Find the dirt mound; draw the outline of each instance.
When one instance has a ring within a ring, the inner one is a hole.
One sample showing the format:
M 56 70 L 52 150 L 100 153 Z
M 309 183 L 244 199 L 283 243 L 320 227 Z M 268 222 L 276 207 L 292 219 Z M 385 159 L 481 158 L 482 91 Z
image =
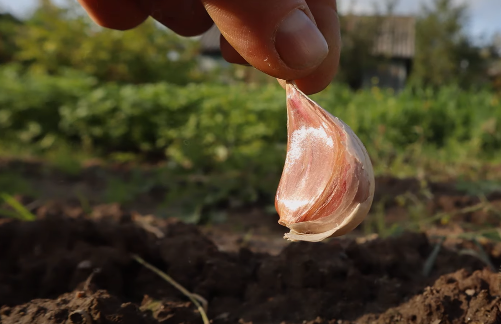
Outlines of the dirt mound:
M 423 293 L 416 296 L 399 307 L 390 309 L 381 315 L 366 315 L 359 322 L 366 323 L 479 323 L 490 324 L 501 323 L 501 308 L 500 283 L 499 275 L 486 270 L 476 271 L 471 274 L 464 270 L 460 270 L 452 274 L 441 276 L 432 287 L 426 287 Z M 496 291 L 496 295 L 491 294 Z
M 148 165 L 118 164 L 101 165 L 94 163 L 64 171 L 43 161 L 7 159 L 0 157 L 0 184 L 6 187 L 1 190 L 21 196 L 25 205 L 33 206 L 33 211 L 39 204 L 43 205 L 53 200 L 76 206 L 82 206 L 81 198 L 85 197 L 85 204 L 96 205 L 110 202 L 119 203 L 127 210 L 136 211 L 142 214 L 169 215 L 178 213 L 166 207 L 165 197 L 172 188 L 171 184 L 177 181 L 169 178 L 168 182 L 158 181 L 162 165 Z M 377 176 L 373 210 L 379 207 L 384 207 L 386 216 L 387 226 L 411 222 L 416 222 L 410 210 L 418 207 L 420 218 L 432 217 L 438 213 L 442 213 L 452 222 L 482 226 L 500 226 L 501 188 L 499 181 L 482 181 L 472 182 L 450 179 L 445 182 L 426 181 L 413 178 L 398 178 L 390 176 Z M 230 196 L 206 208 L 214 208 L 217 212 L 226 211 L 233 215 L 226 220 L 233 226 L 243 222 L 247 224 L 249 219 L 260 219 L 254 223 L 267 223 L 266 227 L 274 226 L 283 232 L 283 228 L 277 224 L 278 216 L 269 224 L 269 214 L 263 212 L 265 206 L 274 206 L 274 196 L 266 195 L 254 203 L 238 208 L 241 204 L 232 202 Z M 246 216 L 246 211 L 252 208 L 260 209 L 261 215 Z M 489 170 L 477 170 L 481 176 Z M 434 224 L 441 224 L 441 219 L 435 219 Z M 186 184 L 178 183 L 179 190 Z M 480 206 L 485 199 L 485 206 Z M 78 212 L 78 208 L 74 208 L 74 212 Z
M 0 323 L 201 323 L 200 316 L 190 302 L 177 290 L 131 258 L 133 252 L 166 272 L 190 291 L 208 300 L 208 315 L 213 323 L 327 323 L 462 323 L 466 322 L 501 323 L 499 275 L 485 269 L 485 264 L 476 257 L 459 253 L 451 249 L 442 248 L 430 276 L 426 277 L 422 274 L 423 265 L 435 246 L 426 235 L 406 233 L 398 237 L 384 240 L 376 239 L 359 245 L 355 240 L 334 239 L 324 243 L 292 243 L 276 256 L 241 249 L 238 253 L 220 252 L 214 243 L 200 233 L 196 226 L 158 221 L 159 227 L 156 231 L 127 215 L 112 218 L 104 216 L 97 219 L 73 218 L 50 215 L 35 222 L 4 221 L 0 227 Z M 501 263 L 499 256 L 491 253 L 491 259 L 496 267 Z

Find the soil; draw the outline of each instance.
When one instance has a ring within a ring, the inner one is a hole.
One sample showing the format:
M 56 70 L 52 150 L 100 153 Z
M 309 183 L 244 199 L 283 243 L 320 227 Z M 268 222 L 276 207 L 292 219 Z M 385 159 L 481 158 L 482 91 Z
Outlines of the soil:
M 109 206 L 88 216 L 61 212 L 47 207 L 39 211 L 39 219 L 31 223 L 0 219 L 0 323 L 76 323 L 84 324 L 97 323 L 202 323 L 200 315 L 192 303 L 175 288 L 130 256 L 136 254 L 165 272 L 191 292 L 203 297 L 208 303 L 207 312 L 211 323 L 254 324 L 333 323 L 501 323 L 501 277 L 476 254 L 464 252 L 475 248 L 473 243 L 461 240 L 441 245 L 425 234 L 407 232 L 393 238 L 364 240 L 346 237 L 319 243 L 288 243 L 276 256 L 243 247 L 232 252 L 224 252 L 195 226 L 172 220 L 163 220 L 131 214 Z M 483 247 L 494 267 L 501 266 L 501 245 L 487 242 Z M 436 246 L 442 246 L 428 276 L 423 274 L 425 264 Z
M 136 254 L 165 272 L 191 292 L 197 294 L 208 302 L 207 311 L 211 323 L 262 324 L 433 323 L 501 323 L 501 275 L 496 271 L 501 265 L 501 244 L 486 240 L 468 241 L 458 236 L 480 228 L 495 230 L 501 226 L 501 191 L 481 192 L 484 196 L 460 190 L 456 182 L 437 183 L 387 177 L 377 177 L 374 207 L 382 206 L 386 225 L 412 223 L 413 212 L 421 217 L 440 214 L 424 232 L 392 232 L 390 239 L 364 235 L 363 225 L 346 236 L 319 243 L 289 243 L 282 238 L 285 228 L 277 224 L 277 216 L 264 212 L 262 205 L 226 209 L 228 218 L 221 224 L 189 225 L 173 219 L 162 219 L 151 216 L 164 197 L 163 188 L 154 188 L 126 204 L 101 204 L 109 176 L 127 179 L 130 170 L 119 167 L 106 170 L 98 166 L 90 166 L 71 176 L 48 168 L 41 162 L 0 161 L 0 173 L 22 175 L 38 196 L 17 196 L 21 203 L 38 216 L 35 222 L 23 222 L 0 218 L 0 324 L 21 323 L 99 324 L 104 323 L 202 323 L 200 313 L 182 293 L 131 257 Z M 77 199 L 77 193 L 89 199 L 87 208 Z M 438 255 L 433 259 L 433 251 L 439 247 Z M 484 207 L 475 208 L 484 201 L 488 203 Z M 377 218 L 370 216 L 365 224 Z
M 409 178 L 398 178 L 386 176 L 378 176 L 376 180 L 376 190 L 373 205 L 383 204 L 388 224 L 409 220 L 409 206 L 415 206 L 417 201 L 428 215 L 432 215 L 441 212 L 451 215 L 454 222 L 462 221 L 481 226 L 489 225 L 494 226 L 501 226 L 501 213 L 486 212 L 486 208 L 469 211 L 463 210 L 481 203 L 483 199 L 489 202 L 490 206 L 497 210 L 501 210 L 501 182 L 495 182 L 493 186 L 470 183 L 466 183 L 461 186 L 454 180 L 440 183 Z M 73 174 L 62 171 L 41 161 L 31 160 L 0 159 L 0 175 L 16 174 L 24 178 L 33 194 L 31 199 L 27 198 L 26 203 L 41 202 L 46 203 L 56 197 L 58 201 L 71 202 L 75 205 L 80 205 L 79 197 L 83 197 L 92 205 L 109 202 L 102 198 L 106 196 L 106 190 L 110 180 L 121 180 L 125 186 L 139 171 L 144 182 L 157 176 L 153 171 L 158 167 L 154 165 L 138 167 L 124 164 L 109 165 L 103 166 L 98 163 L 94 164 L 90 163 Z M 167 188 L 160 183 L 147 190 L 140 190 L 127 201 L 121 204 L 128 210 L 133 210 L 143 215 L 148 214 L 164 214 L 163 210 L 159 207 L 164 201 Z M 284 231 L 270 215 L 264 215 L 266 227 L 274 227 L 279 231 Z M 242 209 L 237 209 L 233 216 L 240 218 L 248 219 L 249 205 Z M 265 204 L 272 206 L 274 196 L 268 201 L 258 201 L 256 206 L 261 214 Z M 254 223 L 261 224 L 264 220 L 260 219 Z M 253 220 L 256 216 L 254 211 L 251 212 Z M 231 222 L 235 217 L 230 217 L 227 219 Z M 248 226 L 249 220 L 243 220 Z M 222 206 L 226 211 L 229 206 Z M 266 219 L 272 219 L 271 223 Z M 494 172 L 499 175 L 498 171 Z

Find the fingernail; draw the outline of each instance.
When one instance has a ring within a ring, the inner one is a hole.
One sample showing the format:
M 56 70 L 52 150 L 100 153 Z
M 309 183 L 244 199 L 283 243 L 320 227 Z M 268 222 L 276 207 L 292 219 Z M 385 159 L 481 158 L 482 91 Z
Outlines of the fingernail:
M 328 45 L 325 39 L 317 27 L 311 20 L 302 10 L 296 9 L 287 16 L 281 23 L 277 31 L 275 42 L 276 48 L 281 58 L 287 66 L 293 69 L 306 69 L 317 65 L 324 60 L 328 53 Z

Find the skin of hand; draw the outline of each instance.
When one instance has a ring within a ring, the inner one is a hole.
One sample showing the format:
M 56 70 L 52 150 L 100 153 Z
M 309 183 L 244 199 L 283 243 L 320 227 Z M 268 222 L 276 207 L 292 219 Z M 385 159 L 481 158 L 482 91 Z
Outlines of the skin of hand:
M 341 40 L 339 22 L 337 13 L 336 0 L 78 0 L 89 15 L 98 25 L 115 30 L 127 30 L 138 26 L 150 16 L 181 36 L 194 36 L 202 34 L 215 23 L 221 32 L 220 46 L 223 57 L 230 63 L 249 64 L 261 71 L 276 78 L 284 88 L 286 80 L 294 80 L 299 88 L 307 95 L 319 92 L 329 85 L 337 72 L 339 61 Z

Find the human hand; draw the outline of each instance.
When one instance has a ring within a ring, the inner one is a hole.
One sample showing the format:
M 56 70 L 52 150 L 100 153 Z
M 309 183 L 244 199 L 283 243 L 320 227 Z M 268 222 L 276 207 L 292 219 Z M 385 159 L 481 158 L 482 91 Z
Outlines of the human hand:
M 336 0 L 78 0 L 93 20 L 101 26 L 113 29 L 124 30 L 136 27 L 150 16 L 183 37 L 200 35 L 211 27 L 214 22 L 222 33 L 220 44 L 223 57 L 230 63 L 249 64 L 267 74 L 276 78 L 284 86 L 283 80 L 294 80 L 299 88 L 306 94 L 312 94 L 323 90 L 332 80 L 337 71 L 340 52 L 340 31 L 336 5 Z

